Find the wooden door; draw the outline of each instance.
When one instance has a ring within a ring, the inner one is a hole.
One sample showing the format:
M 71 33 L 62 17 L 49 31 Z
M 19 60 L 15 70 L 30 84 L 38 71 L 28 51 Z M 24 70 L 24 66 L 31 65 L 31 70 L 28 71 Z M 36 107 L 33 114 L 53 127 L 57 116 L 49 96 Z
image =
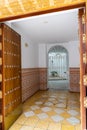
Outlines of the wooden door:
M 8 129 L 12 124 L 18 117 L 21 113 L 22 112 L 22 108 L 21 103 L 22 103 L 21 94 L 21 39 L 20 35 L 8 26 L 4 24 L 1 24 L 2 36 L 1 40 L 2 42 L 2 65 L 3 63 L 2 72 L 2 81 L 3 101 L 3 128 L 4 130 L 8 130 Z
M 86 34 L 86 11 L 84 7 L 83 9 L 79 9 L 79 30 L 80 44 L 80 100 L 81 114 L 81 130 L 86 130 L 87 128 L 86 124 L 87 124 L 86 114 L 87 102 L 87 96 L 86 98 L 87 94 L 87 49 Z
M 2 52 L 3 54 L 2 45 L 2 29 L 0 25 L 0 130 L 3 130 L 3 125 L 4 127 L 3 120 L 3 114 L 4 116 L 3 111 L 3 86 L 2 77 L 3 71 L 2 70 L 3 66 L 2 61 Z

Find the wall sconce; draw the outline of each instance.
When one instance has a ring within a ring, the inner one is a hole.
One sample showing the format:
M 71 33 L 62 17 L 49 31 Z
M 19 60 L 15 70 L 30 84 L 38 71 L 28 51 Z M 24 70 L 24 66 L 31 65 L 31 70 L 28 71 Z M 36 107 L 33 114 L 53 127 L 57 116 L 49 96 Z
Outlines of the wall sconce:
M 25 43 L 25 47 L 28 47 L 28 43 Z

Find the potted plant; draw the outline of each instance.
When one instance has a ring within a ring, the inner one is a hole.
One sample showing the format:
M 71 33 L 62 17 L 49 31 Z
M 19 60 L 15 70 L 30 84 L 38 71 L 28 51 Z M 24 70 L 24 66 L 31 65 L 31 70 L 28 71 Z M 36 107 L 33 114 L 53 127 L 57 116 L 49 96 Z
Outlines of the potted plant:
M 52 71 L 51 74 L 53 77 L 57 77 L 58 75 L 57 71 Z

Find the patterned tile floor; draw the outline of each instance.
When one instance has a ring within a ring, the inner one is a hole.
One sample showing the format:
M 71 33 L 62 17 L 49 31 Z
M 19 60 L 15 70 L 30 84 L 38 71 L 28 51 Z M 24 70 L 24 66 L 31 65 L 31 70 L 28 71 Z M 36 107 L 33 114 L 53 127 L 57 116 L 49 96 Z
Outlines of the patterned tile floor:
M 9 130 L 81 130 L 80 125 L 80 106 L 79 97 L 79 93 L 71 93 L 67 91 L 47 90 L 49 91 L 40 91 L 38 92 L 33 96 L 26 101 L 23 105 L 23 113 L 12 126 Z

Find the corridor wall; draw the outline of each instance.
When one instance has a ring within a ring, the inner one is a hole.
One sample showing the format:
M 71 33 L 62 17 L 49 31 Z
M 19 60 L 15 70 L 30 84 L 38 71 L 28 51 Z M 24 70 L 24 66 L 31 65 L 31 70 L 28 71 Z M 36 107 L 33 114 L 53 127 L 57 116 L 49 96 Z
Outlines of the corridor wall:
M 21 28 L 17 26 L 12 23 L 11 26 L 13 29 L 20 33 L 21 37 L 21 62 L 22 60 L 21 64 L 22 66 L 21 70 L 21 74 L 22 80 L 21 79 L 22 85 L 22 102 L 24 102 L 26 100 L 36 92 L 39 90 L 39 76 L 38 61 L 38 45 L 34 43 L 33 43 L 30 41 L 28 36 L 23 32 Z
M 71 42 L 64 43 L 60 43 L 48 44 L 50 43 L 46 44 L 44 43 L 39 45 L 39 67 L 42 67 L 47 69 L 48 67 L 48 59 L 47 61 L 48 53 L 49 49 L 54 46 L 59 45 L 60 45 L 66 48 L 69 54 L 69 68 L 68 72 L 69 76 L 69 90 L 75 92 L 79 92 L 80 90 L 79 79 L 80 81 L 80 62 L 79 47 L 79 41 L 69 41 Z

